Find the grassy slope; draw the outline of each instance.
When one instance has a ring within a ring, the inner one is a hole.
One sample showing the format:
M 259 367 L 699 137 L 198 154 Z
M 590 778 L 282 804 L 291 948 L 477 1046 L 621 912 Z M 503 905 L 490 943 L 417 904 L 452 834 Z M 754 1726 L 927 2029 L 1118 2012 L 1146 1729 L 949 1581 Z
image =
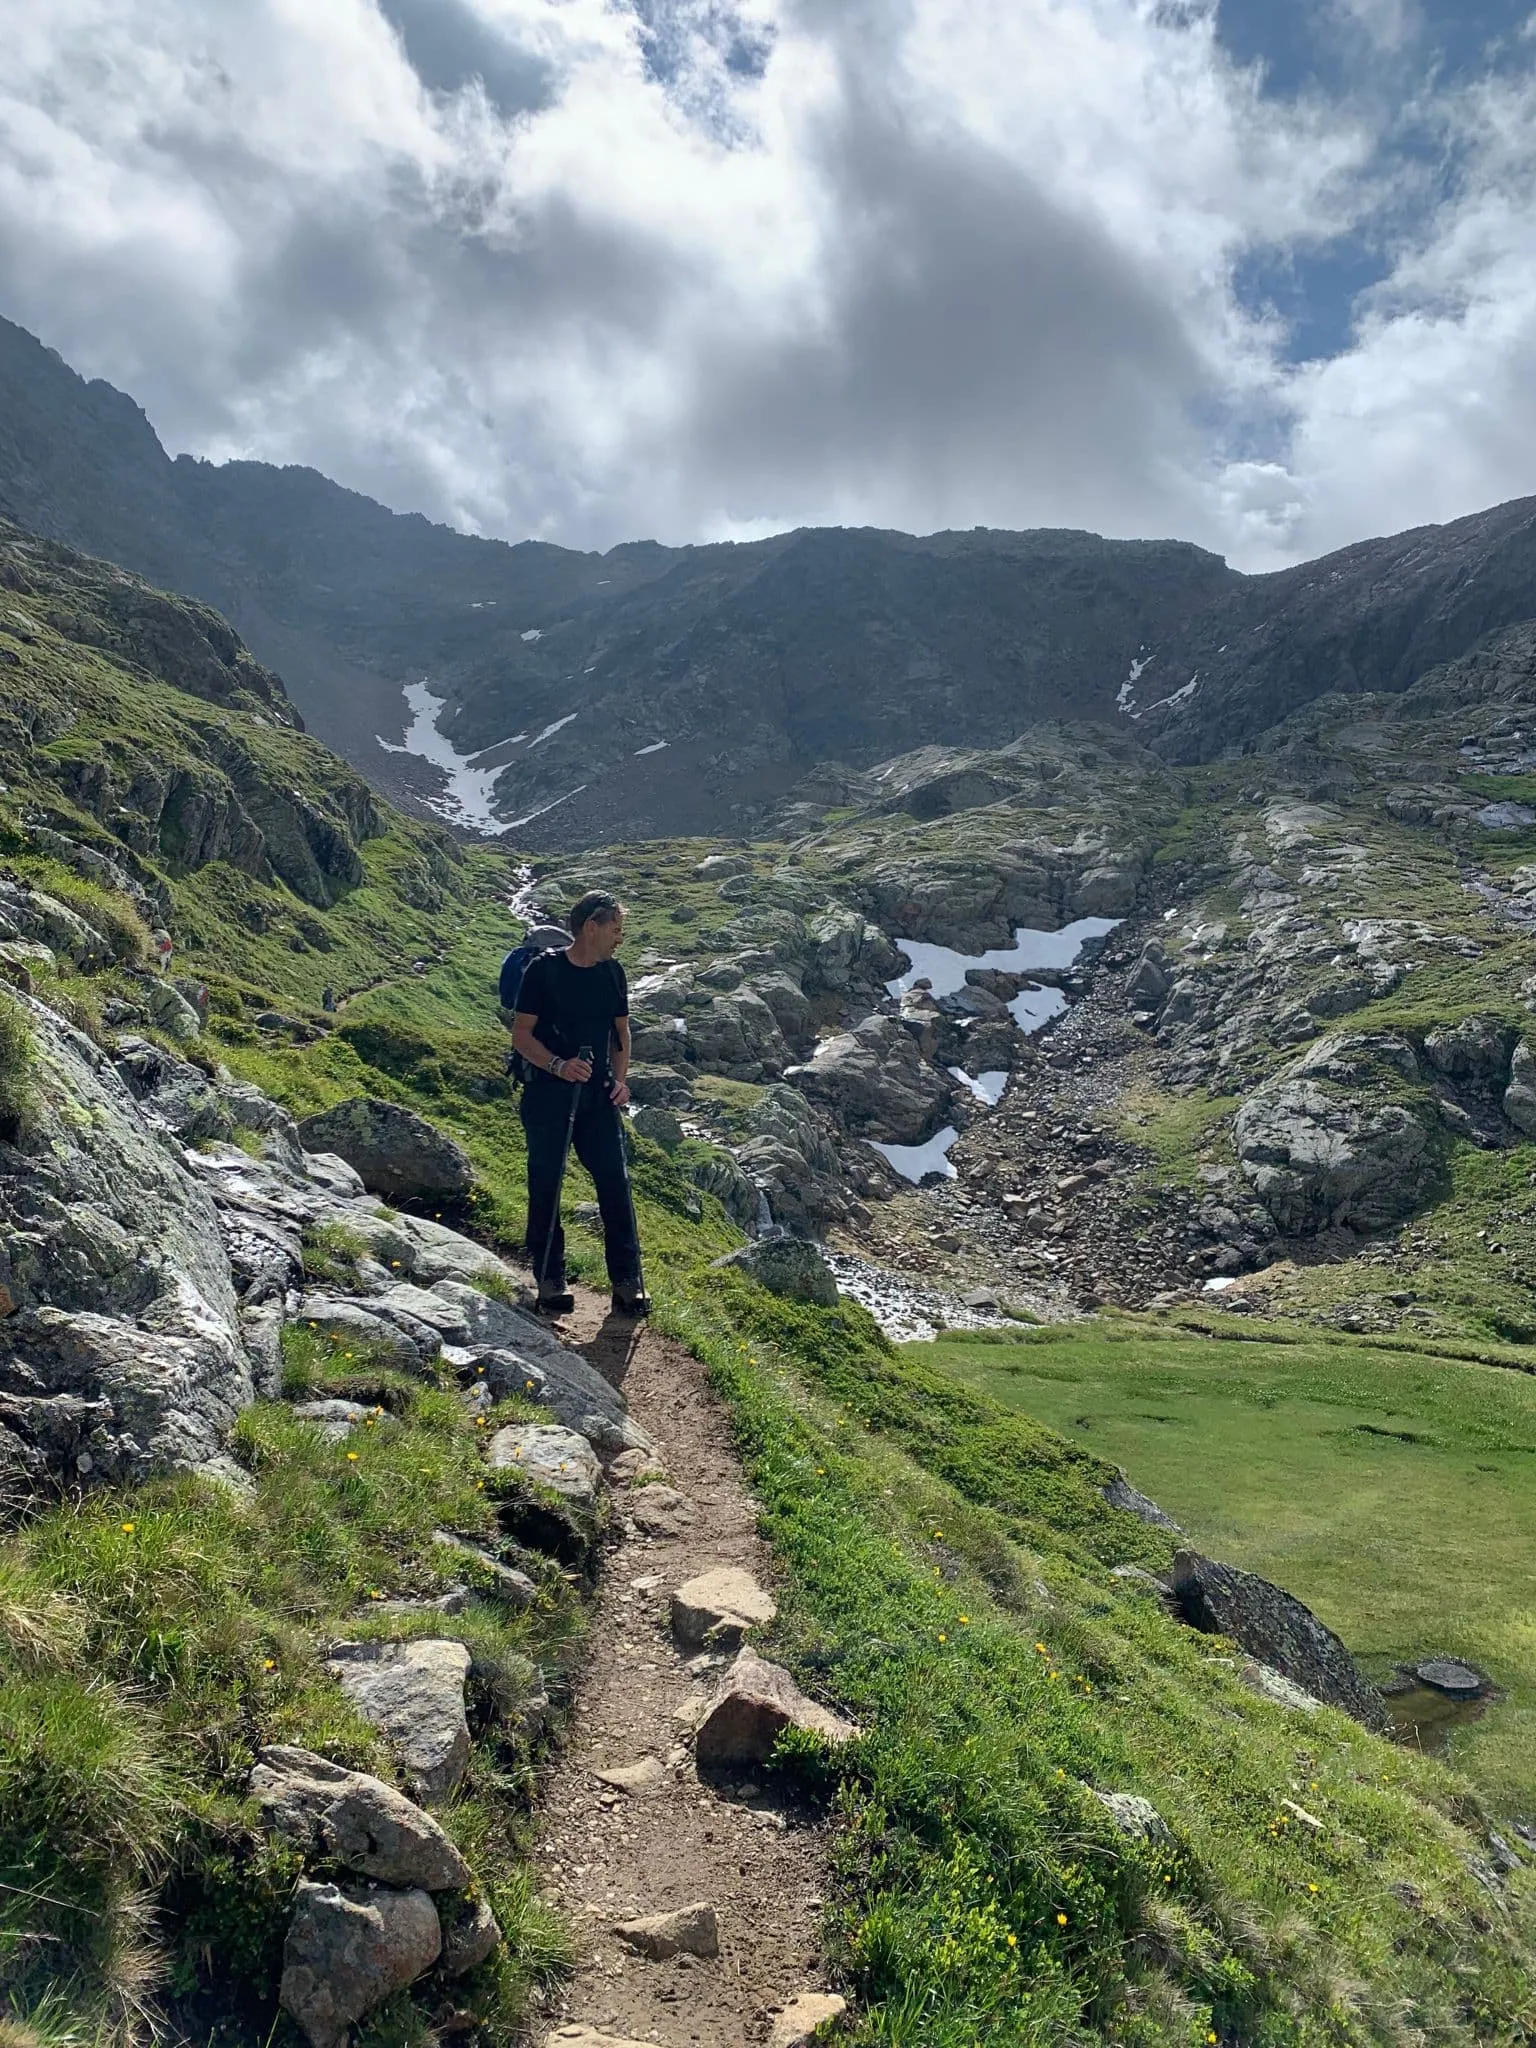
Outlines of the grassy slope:
M 1500 1805 L 1526 1817 L 1536 1812 L 1536 1608 L 1532 1601 L 1531 1560 L 1536 1554 L 1536 1497 L 1530 1477 L 1536 1450 L 1536 1381 L 1519 1372 L 1320 1337 L 1267 1342 L 1261 1325 L 1234 1343 L 1139 1329 L 1056 1330 L 1004 1347 L 945 1340 L 941 1359 L 965 1381 L 1122 1466 L 1183 1525 L 1197 1546 L 1281 1582 L 1315 1607 L 1375 1669 L 1442 1651 L 1467 1657 L 1491 1674 L 1506 1698 L 1481 1722 L 1456 1734 L 1450 1754 Z
M 1532 2020 L 1532 1961 L 1515 1888 L 1492 1896 L 1467 1867 L 1479 1844 L 1477 1799 L 1461 1781 L 1332 1717 L 1301 1726 L 1240 1690 L 1204 1644 L 1107 1574 L 1116 1559 L 1160 1560 L 1166 1540 L 1103 1507 L 1097 1460 L 919 1358 L 896 1356 L 857 1310 L 797 1311 L 701 1270 L 733 1233 L 651 1148 L 641 1147 L 636 1181 L 664 1320 L 706 1357 L 733 1412 L 789 1586 L 780 1646 L 807 1683 L 852 1708 L 871 1729 L 844 1771 L 807 1752 L 793 1766 L 824 1788 L 838 1815 L 837 1953 L 862 2007 L 860 2039 L 934 2048 L 1067 2039 L 1209 2043 L 1511 2039 Z M 377 1754 L 318 1675 L 316 1647 L 376 1591 L 418 1589 L 432 1577 L 429 1525 L 484 1514 L 469 1428 L 444 1389 L 399 1390 L 353 1464 L 275 1410 L 254 1412 L 239 1438 L 257 1490 L 245 1506 L 181 1481 L 48 1514 L 4 1547 L 0 1619 L 11 1645 L 0 1761 L 0 1846 L 14 1873 L 8 1982 L 59 1980 L 66 1949 L 37 1946 L 36 1910 L 64 1915 L 82 1973 L 64 2004 L 90 2016 L 105 1977 L 131 2002 L 145 1917 L 134 1896 L 157 1886 L 174 1989 L 194 2014 L 238 1959 L 242 2031 L 266 2032 L 272 2008 L 260 1995 L 291 1872 L 258 1848 L 236 1800 L 250 1749 L 278 1732 L 364 1759 Z M 370 882 L 304 928 L 286 891 L 214 873 L 173 877 L 188 963 L 216 977 L 221 1010 L 208 1047 L 302 1109 L 366 1088 L 413 1104 L 470 1143 L 483 1186 L 475 1209 L 486 1235 L 514 1243 L 521 1223 L 520 1132 L 499 1077 L 505 1040 L 488 1020 L 510 871 L 494 853 L 435 877 L 417 829 L 394 820 L 366 852 Z M 487 2041 L 511 2042 L 519 2000 L 559 1956 L 516 1857 L 526 1758 L 488 1723 L 467 1800 L 451 1812 L 494 1884 L 512 1939 L 505 1974 L 482 1988 Z M 663 944 L 677 887 L 694 890 L 693 944 L 736 914 L 684 873 L 702 847 L 649 854 L 640 939 Z M 286 1048 L 245 1021 L 257 1002 L 311 1011 L 325 982 L 360 992 L 335 1034 Z M 558 1668 L 572 1622 L 554 1588 L 534 1624 L 497 1632 L 492 1663 L 512 1685 L 524 1647 Z M 1170 1842 L 1138 1846 L 1117 1835 L 1084 1787 L 1145 1791 L 1170 1822 Z M 425 2015 L 407 2002 L 369 2031 L 379 2043 L 421 2038 Z M 297 1356 L 296 1377 L 352 1375 L 367 1362 Z M 1324 1820 L 1316 1836 L 1285 1816 L 1289 1796 Z M 270 929 L 253 934 L 249 886 Z

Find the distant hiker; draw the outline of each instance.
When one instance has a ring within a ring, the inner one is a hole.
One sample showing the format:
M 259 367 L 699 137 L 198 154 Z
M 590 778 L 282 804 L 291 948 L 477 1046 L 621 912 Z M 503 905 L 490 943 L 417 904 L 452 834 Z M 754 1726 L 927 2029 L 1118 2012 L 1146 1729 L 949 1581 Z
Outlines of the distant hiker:
M 160 973 L 167 974 L 170 968 L 174 950 L 173 942 L 169 933 L 162 928 L 157 928 L 152 934 L 152 948 L 151 953 L 152 963 Z
M 321 1001 L 323 1013 L 334 1014 L 337 1009 L 337 1000 L 336 993 L 333 987 L 328 985 L 323 989 Z
M 569 1147 L 591 1175 L 598 1197 L 614 1309 L 640 1315 L 647 1311 L 635 1218 L 628 1180 L 620 1113 L 629 1100 L 630 1026 L 626 976 L 615 955 L 624 931 L 625 909 L 612 894 L 595 890 L 584 895 L 571 910 L 569 946 L 541 952 L 525 966 L 515 998 L 513 1046 L 528 1070 L 521 1108 L 528 1149 L 528 1245 L 538 1283 L 540 1308 L 550 1314 L 566 1313 L 574 1304 L 566 1285 L 564 1235 L 559 1216 L 560 1189 Z

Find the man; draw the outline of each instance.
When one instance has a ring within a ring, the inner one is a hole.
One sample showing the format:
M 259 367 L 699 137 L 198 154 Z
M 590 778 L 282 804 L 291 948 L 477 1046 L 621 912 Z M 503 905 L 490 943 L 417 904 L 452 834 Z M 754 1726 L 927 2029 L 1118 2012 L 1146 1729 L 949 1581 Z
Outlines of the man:
M 530 1070 L 523 1092 L 521 1113 L 528 1147 L 528 1247 L 535 1269 L 541 1312 L 565 1314 L 575 1305 L 566 1285 L 564 1235 L 559 1216 L 560 1181 L 567 1139 L 596 1185 L 614 1310 L 642 1316 L 650 1309 L 641 1278 L 639 1247 L 625 1161 L 620 1113 L 629 1100 L 630 1032 L 626 976 L 615 956 L 624 934 L 625 907 L 609 893 L 593 890 L 577 901 L 570 916 L 570 946 L 537 956 L 524 971 L 514 1014 L 513 1045 Z

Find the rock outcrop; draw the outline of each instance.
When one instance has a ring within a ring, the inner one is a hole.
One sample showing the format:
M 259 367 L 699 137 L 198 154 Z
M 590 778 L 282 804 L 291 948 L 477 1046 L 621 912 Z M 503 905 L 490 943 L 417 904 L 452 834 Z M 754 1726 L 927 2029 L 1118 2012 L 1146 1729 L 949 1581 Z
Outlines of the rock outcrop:
M 465 1200 L 473 1184 L 473 1166 L 462 1148 L 413 1111 L 370 1097 L 359 1097 L 302 1120 L 299 1131 L 302 1142 L 311 1151 L 337 1154 L 356 1170 L 369 1191 L 387 1198 L 453 1206 Z
M 442 1801 L 456 1788 L 469 1758 L 470 1744 L 465 1705 L 465 1686 L 471 1663 L 469 1650 L 459 1641 L 427 1638 L 400 1643 L 371 1642 L 334 1645 L 327 1667 L 358 1712 L 386 1736 L 411 1784 L 428 1803 Z
M 822 1253 L 814 1243 L 784 1235 L 764 1238 L 714 1262 L 718 1268 L 744 1272 L 772 1293 L 789 1299 L 826 1307 L 836 1306 L 839 1296 L 838 1284 Z
M 1343 1643 L 1300 1600 L 1258 1576 L 1206 1558 L 1188 1549 L 1176 1554 L 1172 1582 L 1173 1597 L 1181 1616 L 1193 1627 L 1227 1637 L 1254 1658 L 1324 1704 L 1339 1707 L 1371 1729 L 1382 1728 L 1386 1717 L 1382 1698 L 1361 1673 Z

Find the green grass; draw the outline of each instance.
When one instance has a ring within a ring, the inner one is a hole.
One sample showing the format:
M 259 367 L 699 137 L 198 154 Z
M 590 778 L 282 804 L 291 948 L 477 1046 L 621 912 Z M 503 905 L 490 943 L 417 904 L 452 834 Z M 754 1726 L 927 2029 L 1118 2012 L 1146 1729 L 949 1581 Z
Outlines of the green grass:
M 1242 1690 L 1206 1643 L 1108 1575 L 1107 1562 L 1131 1549 L 1150 1559 L 1168 1540 L 1102 1508 L 1099 1460 L 945 1371 L 942 1350 L 893 1352 L 858 1309 L 793 1310 L 735 1280 L 662 1298 L 662 1321 L 705 1357 L 728 1404 L 786 1581 L 777 1648 L 811 1689 L 851 1712 L 869 1732 L 839 1761 L 796 1741 L 784 1761 L 833 1805 L 836 1891 L 829 1926 L 834 1963 L 859 2001 L 854 2042 L 929 2048 L 1078 2041 L 1288 2044 L 1514 2040 L 1531 2017 L 1529 1926 L 1517 1910 L 1490 1911 L 1466 1864 L 1477 1803 L 1457 1777 L 1329 1712 L 1302 1723 Z M 1135 1844 L 1116 1834 L 1088 1788 L 1134 1791 L 1152 1800 L 1172 1831 L 1167 1844 Z M 1285 1818 L 1289 1797 L 1324 1819 L 1316 1836 Z
M 478 1435 L 455 1393 L 382 1372 L 360 1357 L 328 1377 L 304 1331 L 289 1334 L 290 1366 L 320 1386 L 375 1384 L 389 1401 L 344 1443 L 331 1444 L 282 1404 L 258 1405 L 240 1418 L 233 1449 L 252 1479 L 249 1495 L 184 1477 L 68 1503 L 37 1516 L 0 1549 L 0 1991 L 21 2006 L 66 1979 L 76 2008 L 117 2036 L 151 1952 L 182 2024 L 236 2039 L 267 2032 L 296 1859 L 262 1839 L 244 1802 L 244 1781 L 262 1743 L 287 1740 L 391 1777 L 389 1756 L 324 1673 L 324 1644 L 383 1632 L 377 1601 L 434 1593 L 463 1563 L 431 1542 L 434 1527 L 492 1532 L 497 1499 L 517 1482 L 483 1476 Z M 578 1625 L 569 1589 L 553 1569 L 528 1614 L 486 1605 L 422 1624 L 469 1641 L 475 1656 L 470 1706 L 482 1733 L 468 1782 L 445 1823 L 474 1849 L 478 1875 L 511 1924 L 504 1954 L 456 1991 L 505 2040 L 535 1985 L 560 1965 L 560 1942 L 530 1891 L 522 1852 L 531 1762 L 495 1712 L 527 1695 L 535 1658 L 560 1666 Z
M 1091 1329 L 1047 1331 L 1014 1347 L 981 1347 L 951 1336 L 937 1346 L 937 1361 L 967 1387 L 986 1393 L 1124 1469 L 1182 1524 L 1197 1547 L 1279 1582 L 1308 1602 L 1380 1676 L 1393 1664 L 1443 1652 L 1468 1658 L 1491 1675 L 1505 1697 L 1484 1720 L 1456 1732 L 1449 1755 L 1505 1810 L 1536 1816 L 1536 1484 L 1536 1380 L 1522 1373 L 1334 1341 L 1226 1342 Z
M 0 989 L 0 1138 L 9 1129 L 14 1134 L 30 1102 L 33 1041 L 30 1024 L 25 1011 L 8 993 Z

